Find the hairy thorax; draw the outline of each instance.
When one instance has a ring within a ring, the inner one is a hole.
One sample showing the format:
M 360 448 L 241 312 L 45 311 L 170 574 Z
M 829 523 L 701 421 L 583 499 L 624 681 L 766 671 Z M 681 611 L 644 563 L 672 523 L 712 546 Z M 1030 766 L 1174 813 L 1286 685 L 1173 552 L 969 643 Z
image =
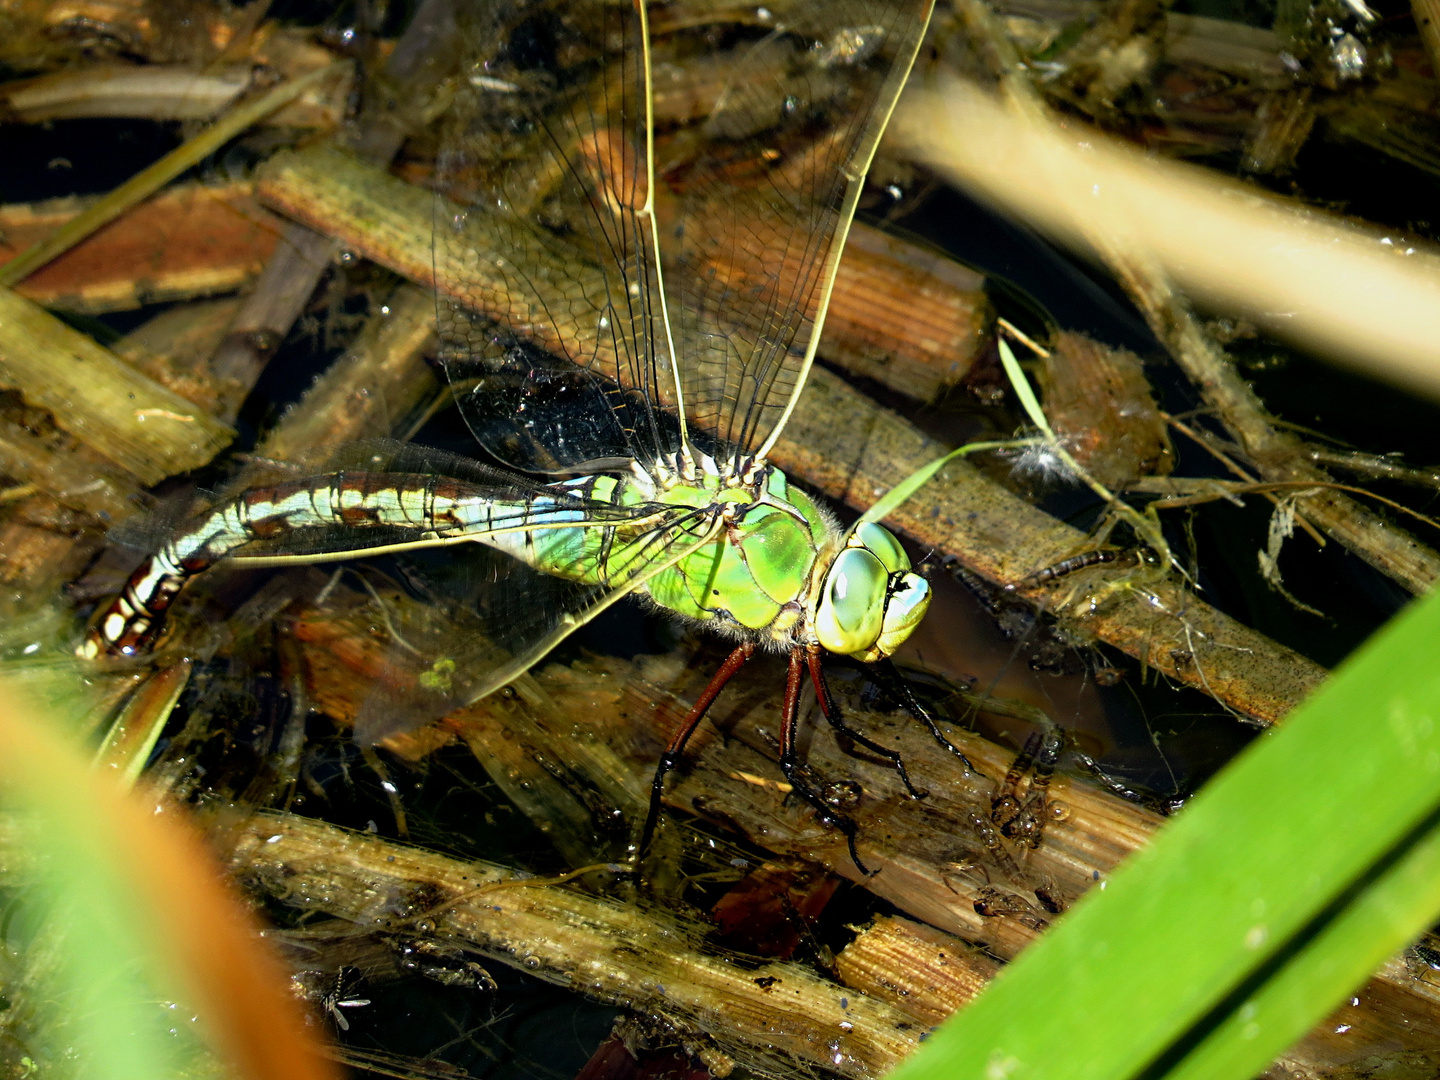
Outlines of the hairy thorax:
M 834 522 L 802 490 L 792 487 L 779 469 L 769 468 L 752 483 L 727 487 L 723 481 L 696 485 L 675 485 L 661 495 L 662 500 L 694 505 L 723 503 L 727 524 L 715 542 L 688 556 L 649 584 L 648 594 L 658 605 L 736 636 L 751 637 L 778 647 L 794 645 L 803 632 L 826 564 L 841 540 Z

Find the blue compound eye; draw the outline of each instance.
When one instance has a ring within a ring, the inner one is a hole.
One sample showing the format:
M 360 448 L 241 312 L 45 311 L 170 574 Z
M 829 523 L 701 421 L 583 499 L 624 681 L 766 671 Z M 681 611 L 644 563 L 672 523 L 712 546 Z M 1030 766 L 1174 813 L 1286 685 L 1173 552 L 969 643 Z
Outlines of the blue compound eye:
M 893 534 L 882 526 L 871 522 L 865 522 L 856 529 L 850 542 L 853 545 L 858 543 L 877 557 L 890 574 L 911 570 L 911 563 L 905 551 Z
M 815 632 L 820 644 L 829 651 L 846 655 L 865 652 L 874 645 L 883 628 L 889 574 L 881 560 L 864 547 L 847 547 L 837 555 L 827 575 L 816 614 Z

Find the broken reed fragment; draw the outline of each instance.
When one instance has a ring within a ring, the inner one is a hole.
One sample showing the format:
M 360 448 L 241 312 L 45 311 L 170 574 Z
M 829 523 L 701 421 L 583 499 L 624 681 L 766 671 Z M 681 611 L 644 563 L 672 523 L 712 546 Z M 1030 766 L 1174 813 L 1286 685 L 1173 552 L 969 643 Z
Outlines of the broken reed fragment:
M 116 355 L 173 392 L 210 412 L 217 412 L 220 388 L 206 370 L 206 361 L 223 337 L 241 301 L 237 297 L 228 296 L 176 305 L 151 318 L 111 346 Z
M 929 1025 L 937 1025 L 978 996 L 1004 966 L 979 949 L 923 923 L 896 916 L 881 915 L 861 931 L 836 957 L 836 973 L 843 983 L 889 1003 Z
M 283 223 L 254 201 L 250 182 L 177 185 L 140 204 L 92 234 L 28 277 L 15 292 L 46 307 L 90 313 L 128 310 L 148 305 L 234 291 L 253 281 L 273 251 Z M 84 212 L 94 199 L 66 198 L 41 202 L 0 206 L 0 227 L 9 246 L 0 247 L 0 259 L 8 261 Z
M 273 22 L 245 43 L 245 62 L 227 66 L 224 60 L 200 70 L 192 64 L 93 62 L 64 67 L 33 77 L 0 84 L 0 107 L 9 122 L 30 124 L 80 118 L 128 118 L 156 120 L 209 120 L 253 88 L 316 71 L 332 62 L 335 54 L 307 39 L 303 28 L 277 29 Z M 260 121 L 274 127 L 333 129 L 342 121 L 351 87 L 346 80 L 331 86 L 310 91 Z
M 12 287 L 104 225 L 110 222 L 198 163 L 256 122 L 327 80 L 350 70 L 346 63 L 336 63 L 276 87 L 254 99 L 240 105 L 202 132 L 91 204 L 77 216 L 0 268 L 0 285 Z
M 327 368 L 256 449 L 257 456 L 287 460 L 319 447 L 336 446 L 355 440 L 392 435 L 402 420 L 441 391 L 424 358 L 435 346 L 433 298 L 413 285 L 403 283 L 383 303 L 377 304 L 360 338 Z
M 918 1043 L 924 1029 L 899 1010 L 822 979 L 807 966 L 785 962 L 743 966 L 699 948 L 698 931 L 669 915 L 527 878 L 495 864 L 462 861 L 292 815 L 263 812 L 237 822 L 215 821 L 210 835 L 230 849 L 231 870 L 251 887 L 291 903 L 379 930 L 404 929 L 421 920 L 436 934 L 464 939 L 489 956 L 587 996 L 658 1017 L 696 1036 L 696 1049 L 715 1075 L 725 1076 L 732 1062 L 751 1063 L 767 1071 L 779 1066 L 819 1067 L 856 1080 L 868 1080 L 889 1070 Z
M 149 507 L 142 481 L 66 431 L 46 408 L 34 406 L 12 391 L 9 406 L 0 412 L 0 467 L 10 476 L 27 481 L 30 492 L 13 500 L 0 524 L 0 590 L 7 611 L 21 616 L 66 582 L 72 582 L 103 544 L 105 532 Z M 114 344 L 113 355 L 167 391 L 177 395 L 199 416 L 212 415 L 218 390 L 200 364 L 222 332 L 236 301 L 219 300 L 173 307 Z
M 28 404 L 48 410 L 60 427 L 146 485 L 208 463 L 234 436 L 229 428 L 143 375 L 89 338 L 9 290 L 0 289 L 0 385 L 18 390 Z
M 61 70 L 33 78 L 0 84 L 0 105 L 10 122 L 37 123 L 82 117 L 132 117 L 159 120 L 206 120 L 232 102 L 251 82 L 251 72 L 241 67 L 204 74 L 178 66 L 99 64 L 74 70 Z
M 858 221 L 850 230 L 822 340 L 821 355 L 855 375 L 868 378 L 922 403 L 937 400 L 964 379 L 989 342 L 995 317 L 984 290 L 984 275 L 955 261 Z

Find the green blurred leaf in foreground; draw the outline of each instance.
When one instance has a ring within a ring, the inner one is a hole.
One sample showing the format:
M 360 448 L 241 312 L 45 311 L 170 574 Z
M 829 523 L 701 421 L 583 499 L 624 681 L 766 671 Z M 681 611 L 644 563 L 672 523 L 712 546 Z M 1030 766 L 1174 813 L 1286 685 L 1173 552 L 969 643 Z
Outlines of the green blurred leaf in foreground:
M 95 1080 L 157 1080 L 161 1077 L 336 1080 L 340 1075 L 286 987 L 286 969 L 268 950 L 244 904 L 224 886 L 221 871 L 176 807 L 133 792 L 126 759 L 147 757 L 157 725 L 137 724 L 133 739 L 113 739 L 96 769 L 58 732 L 75 728 L 82 703 L 52 692 L 44 712 L 29 704 L 19 682 L 0 671 L 0 839 L 12 847 L 4 853 L 27 870 L 22 898 L 37 929 L 23 954 L 7 953 L 22 975 L 5 986 L 6 1008 L 0 1010 L 0 1074 Z M 154 679 L 165 715 L 186 674 Z
M 7 990 L 28 1030 L 16 1031 L 17 1013 L 7 1014 L 6 1037 L 23 1043 L 38 1075 L 107 1080 L 149 1080 L 192 1072 L 201 1055 L 191 1009 L 165 1007 L 168 988 L 155 978 L 156 966 L 148 944 L 164 914 L 150 910 L 129 881 L 113 831 L 95 825 L 113 818 L 92 773 L 72 748 L 53 733 L 76 723 L 72 715 L 36 712 L 19 680 L 0 676 L 0 737 L 5 747 L 5 762 L 0 768 L 0 811 L 6 813 L 8 841 L 28 844 L 28 886 L 22 895 L 40 927 L 21 960 L 26 976 Z M 76 700 L 73 713 L 84 711 Z
M 1352 657 L 1316 694 L 1227 768 L 1145 849 L 1089 894 L 974 1003 L 932 1035 L 925 1048 L 892 1075 L 898 1080 L 1045 1078 L 1049 1080 L 1249 1080 L 1310 1029 L 1389 956 L 1420 936 L 1440 911 L 1440 594 L 1414 603 Z

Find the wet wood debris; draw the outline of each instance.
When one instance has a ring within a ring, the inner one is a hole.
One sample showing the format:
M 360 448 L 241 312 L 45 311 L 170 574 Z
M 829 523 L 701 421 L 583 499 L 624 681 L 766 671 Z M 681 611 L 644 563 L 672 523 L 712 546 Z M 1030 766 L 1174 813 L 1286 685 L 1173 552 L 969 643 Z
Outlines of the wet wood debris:
M 186 185 L 169 188 L 92 236 L 27 278 L 15 291 L 33 302 L 61 310 L 91 313 L 133 309 L 169 301 L 188 300 L 232 292 L 252 283 L 274 250 L 280 222 L 253 200 L 250 183 L 239 182 L 222 185 Z M 72 219 L 83 208 L 84 200 L 64 199 L 42 203 L 0 205 L 0 265 Z
M 663 978 L 673 1008 L 659 1010 L 699 1047 L 712 1040 L 738 1061 L 775 1050 L 817 1063 L 839 1051 L 839 1072 L 860 1075 L 965 1002 L 1068 907 L 1158 829 L 1163 818 L 1086 781 L 1059 774 L 1045 788 L 1043 841 L 1034 849 L 1002 837 L 991 821 L 994 800 L 1015 760 L 1014 753 L 953 727 L 946 732 L 980 771 L 971 774 L 905 714 L 875 714 L 840 691 L 848 722 L 902 753 L 926 800 L 910 799 L 892 768 L 862 751 L 852 753 L 812 716 L 805 759 L 819 781 L 844 777 L 864 792 L 850 810 L 860 825 L 860 852 L 873 876 L 862 876 L 850 861 L 842 838 L 791 797 L 775 763 L 778 671 L 768 670 L 749 689 L 723 695 L 665 796 L 668 806 L 737 829 L 765 850 L 818 863 L 854 881 L 906 914 L 867 925 L 834 959 L 834 971 L 848 987 L 887 1002 L 907 1019 L 856 1009 L 857 996 L 831 989 L 823 1006 L 794 984 L 789 967 L 755 969 L 753 979 L 716 988 L 704 952 L 716 943 L 711 927 L 681 927 L 644 908 L 603 919 L 642 919 L 624 933 L 695 950 L 696 982 L 672 971 Z M 548 835 L 590 888 L 602 888 L 621 868 L 605 822 L 613 814 L 638 815 L 657 751 L 707 677 L 703 665 L 682 654 L 626 662 L 599 658 L 533 672 L 510 693 L 457 712 L 427 735 L 392 742 L 392 750 L 418 765 L 451 738 L 470 746 L 491 776 Z M 535 964 L 464 914 L 500 874 L 297 819 L 266 816 L 216 826 L 242 874 L 289 902 L 355 921 L 358 930 L 411 931 L 417 925 L 563 983 L 579 979 L 572 951 L 562 948 Z M 1440 1029 L 1440 992 L 1409 953 L 1396 959 L 1277 1065 L 1276 1076 L 1350 1078 L 1346 1063 L 1360 1058 L 1415 1063 L 1431 1053 Z M 331 651 L 335 638 L 316 631 L 355 619 L 343 606 L 336 615 L 299 609 L 310 700 L 342 720 L 353 717 L 368 692 L 356 674 L 388 655 L 391 665 L 406 663 L 378 642 L 340 657 Z M 771 977 L 814 1009 L 800 1020 L 781 1005 L 762 1034 L 717 1019 L 704 1003 L 721 991 L 769 1002 L 776 989 Z M 526 918 L 539 918 L 562 939 L 576 919 L 572 887 L 542 878 L 524 889 Z M 643 949 L 608 956 L 622 982 L 593 990 L 604 999 L 635 1003 L 628 993 L 653 993 L 653 964 Z M 681 820 L 663 825 L 656 860 L 673 859 Z M 394 908 L 393 878 L 427 901 Z M 833 1013 L 845 1036 L 813 1024 Z M 1020 783 L 1021 797 L 1039 790 L 1032 775 Z M 392 619 L 403 619 L 404 602 L 391 596 Z

